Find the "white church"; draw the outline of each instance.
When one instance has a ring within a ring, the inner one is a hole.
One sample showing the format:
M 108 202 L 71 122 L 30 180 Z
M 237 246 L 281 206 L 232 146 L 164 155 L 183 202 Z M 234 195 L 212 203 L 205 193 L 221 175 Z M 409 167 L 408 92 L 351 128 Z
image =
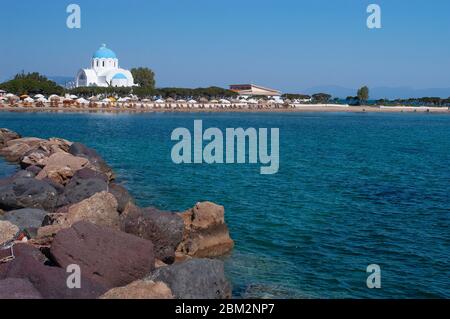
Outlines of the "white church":
M 90 86 L 107 87 L 111 86 L 114 87 L 130 87 L 135 85 L 133 77 L 130 71 L 119 67 L 119 61 L 115 53 L 103 44 L 93 55 L 91 63 L 91 68 L 87 69 L 81 69 L 76 76 L 76 87 L 86 87 Z

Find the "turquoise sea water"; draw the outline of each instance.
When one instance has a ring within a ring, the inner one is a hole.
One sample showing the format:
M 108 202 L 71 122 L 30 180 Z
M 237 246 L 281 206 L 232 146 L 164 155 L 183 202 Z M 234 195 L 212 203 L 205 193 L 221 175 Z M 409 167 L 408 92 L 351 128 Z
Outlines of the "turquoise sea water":
M 198 201 L 209 200 L 225 205 L 227 219 L 236 247 L 232 256 L 226 259 L 227 274 L 233 283 L 235 297 L 319 298 L 417 298 L 450 297 L 450 116 L 429 114 L 335 114 L 331 113 L 289 114 L 243 114 L 231 113 L 209 114 L 91 114 L 0 113 L 0 127 L 7 127 L 29 136 L 49 137 L 56 136 L 84 143 L 98 150 L 117 173 L 120 181 L 129 189 L 140 205 L 151 205 L 175 211 L 191 207 Z M 178 127 L 193 128 L 194 119 L 202 119 L 204 127 L 276 127 L 280 128 L 280 170 L 278 174 L 265 176 L 259 174 L 259 165 L 174 165 L 170 159 L 172 130 Z M 366 266 L 378 263 L 381 267 L 382 289 L 371 290 L 366 287 Z M 0 175 L 9 174 L 13 168 L 0 162 Z

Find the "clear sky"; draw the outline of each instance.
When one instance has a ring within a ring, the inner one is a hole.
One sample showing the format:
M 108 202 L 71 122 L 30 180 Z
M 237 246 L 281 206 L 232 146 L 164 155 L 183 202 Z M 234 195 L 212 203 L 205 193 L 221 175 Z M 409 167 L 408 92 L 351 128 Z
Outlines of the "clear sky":
M 394 87 L 407 86 L 418 88 L 450 88 L 450 1 L 446 0 L 258 0 L 132 0 L 125 1 L 85 0 L 5 0 L 1 2 L 0 37 L 0 79 L 5 80 L 21 70 L 36 71 L 52 76 L 74 76 L 80 67 L 88 67 L 93 52 L 104 42 L 116 52 L 122 67 L 148 66 L 156 72 L 158 86 L 175 86 L 192 87 L 216 85 L 225 87 L 229 84 L 250 82 L 291 92 L 299 92 L 310 87 L 332 85 L 354 88 L 362 85 Z M 79 31 L 66 28 L 66 6 L 71 3 L 80 4 L 82 11 L 82 27 Z M 382 11 L 382 30 L 369 30 L 366 25 L 366 7 L 372 3 L 380 4 Z

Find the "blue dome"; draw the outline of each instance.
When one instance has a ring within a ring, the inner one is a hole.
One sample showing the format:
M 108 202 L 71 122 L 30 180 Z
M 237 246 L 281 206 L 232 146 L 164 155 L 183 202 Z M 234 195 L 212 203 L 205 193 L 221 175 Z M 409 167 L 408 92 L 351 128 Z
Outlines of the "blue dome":
M 117 59 L 117 57 L 115 53 L 111 50 L 107 48 L 105 44 L 104 44 L 94 53 L 93 58 L 97 58 L 102 59 L 100 58 L 111 59 Z
M 112 79 L 127 79 L 127 77 L 122 73 L 117 73 L 117 75 L 116 73 Z

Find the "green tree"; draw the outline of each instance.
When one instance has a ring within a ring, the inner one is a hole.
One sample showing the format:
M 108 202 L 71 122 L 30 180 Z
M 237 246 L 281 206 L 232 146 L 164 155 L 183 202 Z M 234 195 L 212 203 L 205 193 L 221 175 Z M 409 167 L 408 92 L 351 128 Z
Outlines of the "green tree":
M 324 93 L 319 93 L 312 95 L 313 102 L 316 103 L 322 104 L 324 103 L 328 103 L 332 96 L 328 94 Z
M 64 88 L 58 85 L 54 82 L 49 80 L 45 77 L 36 72 L 32 73 L 23 73 L 18 74 L 11 80 L 0 84 L 0 88 L 8 92 L 18 95 L 26 94 L 30 95 L 41 94 L 47 95 L 56 94 L 60 95 L 64 93 Z
M 369 88 L 366 86 L 362 86 L 357 92 L 357 96 L 358 100 L 362 103 L 367 102 L 369 98 Z
M 140 86 L 141 87 L 154 89 L 156 84 L 154 72 L 150 69 L 148 68 L 141 67 L 137 68 L 132 68 L 131 72 L 134 78 L 134 82 Z

